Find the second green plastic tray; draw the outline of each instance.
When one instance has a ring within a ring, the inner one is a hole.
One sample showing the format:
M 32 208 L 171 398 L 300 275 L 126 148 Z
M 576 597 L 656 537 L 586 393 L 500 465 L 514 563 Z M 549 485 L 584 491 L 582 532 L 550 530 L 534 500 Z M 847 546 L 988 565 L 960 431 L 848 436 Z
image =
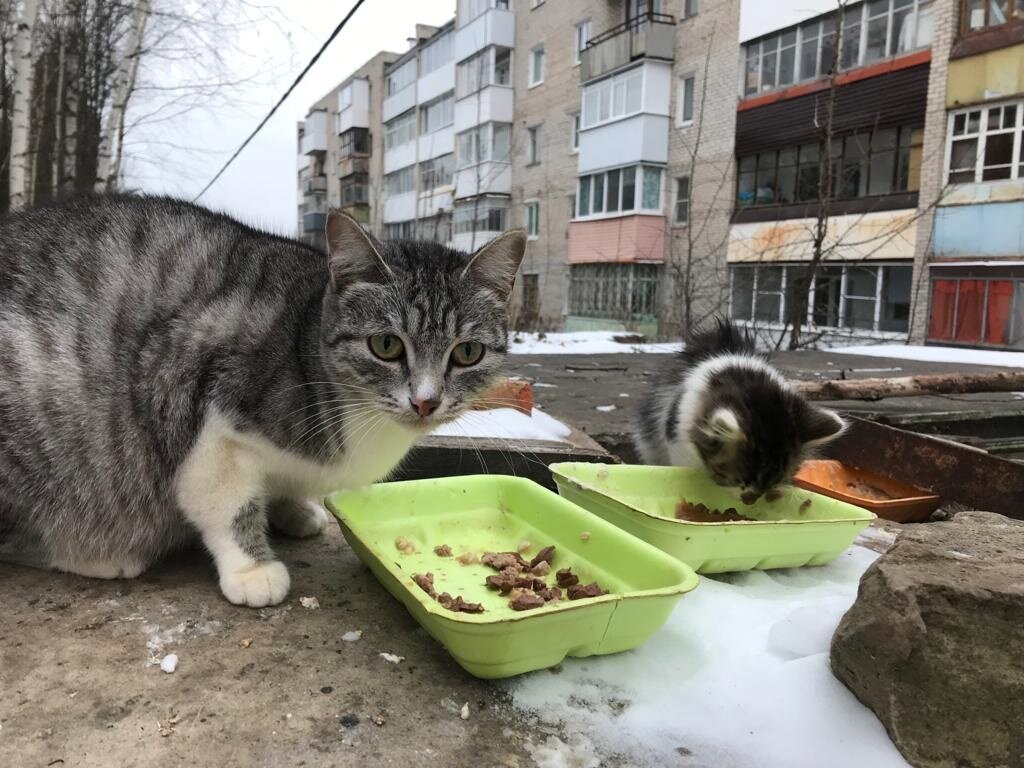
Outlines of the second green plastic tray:
M 683 561 L 701 574 L 826 564 L 844 551 L 875 516 L 859 507 L 798 488 L 788 487 L 774 503 L 763 500 L 746 507 L 736 498 L 736 491 L 718 486 L 704 472 L 688 468 L 572 463 L 559 463 L 550 465 L 560 495 Z M 733 508 L 754 521 L 697 523 L 675 518 L 676 506 L 683 500 L 715 509 Z
M 638 647 L 663 625 L 681 595 L 697 586 L 698 578 L 691 568 L 529 480 L 503 476 L 470 476 L 382 484 L 330 496 L 326 501 L 353 550 L 394 597 L 401 601 L 419 624 L 447 649 L 463 668 L 480 678 L 501 678 L 555 665 L 567 656 L 578 657 L 612 653 Z M 595 581 L 610 593 L 597 598 L 551 603 L 539 609 L 517 612 L 508 606 L 508 599 L 486 588 L 485 579 L 496 571 L 480 563 L 461 565 L 455 558 L 462 552 L 512 551 L 522 542 L 530 542 L 526 557 L 551 544 L 556 547 L 552 570 L 570 567 L 584 583 Z M 412 581 L 413 574 L 432 572 L 436 590 L 484 605 L 483 614 L 454 613 L 444 608 Z M 414 544 L 416 552 L 400 552 L 394 543 L 401 536 Z M 454 557 L 439 557 L 432 550 L 443 543 L 450 547 Z

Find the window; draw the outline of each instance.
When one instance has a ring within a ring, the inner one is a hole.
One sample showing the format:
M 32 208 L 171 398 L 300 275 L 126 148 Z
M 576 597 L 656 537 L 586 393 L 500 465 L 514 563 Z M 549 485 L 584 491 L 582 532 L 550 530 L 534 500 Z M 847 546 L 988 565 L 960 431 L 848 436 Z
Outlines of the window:
M 368 130 L 364 128 L 353 128 L 340 135 L 339 140 L 340 145 L 339 150 L 339 158 L 344 158 L 354 154 L 368 154 L 369 150 L 369 137 Z
M 843 69 L 855 68 L 889 57 L 930 46 L 933 27 L 933 0 L 869 0 L 848 6 L 842 16 L 834 12 L 752 42 L 745 46 L 743 95 L 748 97 L 830 74 L 835 63 L 840 19 L 842 23 L 842 59 L 839 63 Z M 1015 0 L 1020 7 L 1024 9 L 1024 0 Z M 993 3 L 999 0 L 985 0 Z
M 425 75 L 452 61 L 454 54 L 454 32 L 448 32 L 431 41 L 422 49 L 420 63 L 420 76 Z
M 961 30 L 964 34 L 981 30 L 989 27 L 1000 26 L 1011 22 L 1024 20 L 1024 3 L 1019 0 L 961 0 Z
M 415 220 L 409 220 L 407 221 L 386 223 L 386 237 L 389 239 L 413 239 L 415 236 Z
M 494 8 L 502 10 L 509 10 L 509 0 L 458 0 L 457 5 L 457 22 L 460 27 L 467 24 L 488 10 Z
M 526 204 L 526 227 L 529 238 L 537 238 L 539 234 L 540 223 L 539 222 L 540 211 L 539 202 L 535 201 L 531 201 Z
M 454 95 L 450 93 L 423 106 L 420 111 L 420 134 L 423 135 L 431 133 L 453 124 L 454 120 Z
M 680 80 L 679 97 L 679 126 L 687 126 L 692 124 L 694 116 L 694 102 L 695 80 L 695 76 L 688 76 Z
M 351 106 L 353 101 L 353 89 L 351 83 L 341 90 L 339 98 L 339 109 L 344 110 Z
M 423 161 L 419 164 L 420 172 L 420 192 L 425 193 L 441 187 L 445 187 L 453 185 L 454 165 L 454 154 L 447 154 L 430 160 Z
M 688 19 L 698 14 L 699 4 L 698 0 L 683 0 L 682 6 L 681 17 L 684 19 Z
M 522 291 L 522 311 L 523 319 L 528 320 L 534 320 L 539 317 L 540 307 L 539 274 L 523 274 L 521 279 Z
M 485 161 L 508 162 L 510 145 L 511 125 L 503 123 L 488 123 L 459 134 L 456 138 L 457 158 L 457 168 L 465 168 Z
M 531 0 L 531 9 L 536 8 L 543 4 L 544 0 Z
M 961 183 L 1024 178 L 1024 142 L 1022 138 L 1022 121 L 1024 117 L 1024 101 L 962 110 L 950 113 L 947 177 L 948 183 Z
M 575 30 L 575 48 L 574 63 L 579 64 L 581 60 L 581 53 L 586 47 L 588 42 L 591 37 L 591 32 L 592 28 L 591 21 L 588 19 L 576 25 Z
M 340 204 L 343 207 L 368 203 L 368 176 L 364 173 L 356 173 L 341 179 L 340 184 Z
M 809 286 L 807 324 L 813 327 L 875 332 L 907 333 L 909 326 L 912 266 L 905 264 L 829 264 L 819 266 Z M 731 314 L 735 320 L 779 324 L 788 321 L 799 285 L 804 281 L 807 268 L 805 264 L 733 265 L 730 270 L 731 282 Z
M 585 87 L 583 97 L 583 124 L 584 128 L 637 113 L 641 110 L 643 78 L 643 69 L 633 69 Z
M 531 50 L 530 57 L 529 85 L 532 87 L 541 84 L 544 79 L 545 53 L 543 46 L 539 46 Z
M 577 113 L 571 116 L 571 148 L 572 152 L 576 152 L 579 150 L 581 117 L 579 113 Z
M 578 177 L 576 216 L 582 218 L 588 217 L 611 216 L 634 211 L 661 212 L 661 184 L 663 169 L 655 166 L 627 166 L 627 167 Z
M 489 85 L 510 85 L 510 49 L 491 47 L 456 65 L 456 98 L 463 98 Z
M 416 60 L 414 56 L 399 66 L 387 75 L 386 82 L 386 95 L 391 96 L 401 91 L 413 83 L 416 78 Z
M 385 123 L 385 149 L 390 149 L 405 144 L 414 140 L 416 135 L 416 115 L 415 110 L 411 110 Z
M 453 226 L 455 234 L 465 234 L 475 232 L 501 232 L 507 228 L 508 214 L 508 198 L 481 197 L 474 200 L 460 201 L 456 204 L 453 214 Z
M 690 176 L 684 176 L 676 178 L 676 194 L 674 210 L 674 222 L 677 224 L 688 224 L 690 197 Z
M 569 314 L 584 317 L 608 318 L 623 321 L 637 321 L 653 319 L 657 314 L 660 264 L 621 264 L 595 263 L 570 266 Z
M 384 180 L 385 194 L 389 196 L 394 196 L 412 192 L 415 184 L 415 166 L 410 165 L 400 170 L 385 175 Z
M 540 126 L 534 126 L 527 129 L 528 136 L 527 161 L 531 165 L 541 163 L 541 147 Z
M 849 199 L 914 191 L 919 188 L 919 182 L 923 133 L 922 128 L 902 127 L 884 129 L 835 138 L 832 143 L 832 187 L 829 199 Z M 820 148 L 816 143 L 740 157 L 737 179 L 737 207 L 744 207 L 811 202 L 819 200 L 820 184 Z

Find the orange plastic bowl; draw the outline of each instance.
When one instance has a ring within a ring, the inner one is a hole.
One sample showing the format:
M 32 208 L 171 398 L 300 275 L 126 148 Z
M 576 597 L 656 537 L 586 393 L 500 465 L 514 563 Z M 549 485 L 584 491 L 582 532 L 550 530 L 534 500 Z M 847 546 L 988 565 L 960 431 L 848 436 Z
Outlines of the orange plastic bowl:
M 881 518 L 899 523 L 922 522 L 928 519 L 941 502 L 940 497 L 906 483 L 832 460 L 811 460 L 804 463 L 793 479 L 793 484 L 803 489 L 819 493 L 869 510 Z

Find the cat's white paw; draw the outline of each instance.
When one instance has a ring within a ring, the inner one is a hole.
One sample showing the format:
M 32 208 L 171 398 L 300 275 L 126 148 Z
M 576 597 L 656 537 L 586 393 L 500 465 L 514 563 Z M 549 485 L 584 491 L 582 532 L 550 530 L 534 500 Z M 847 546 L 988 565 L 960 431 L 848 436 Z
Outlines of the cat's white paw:
M 220 587 L 225 597 L 233 604 L 254 607 L 261 607 L 278 604 L 286 597 L 290 586 L 290 578 L 286 568 L 280 561 L 268 561 L 239 570 L 222 574 L 220 580 Z
M 273 527 L 288 536 L 299 538 L 308 538 L 322 533 L 329 521 L 329 516 L 322 506 L 310 501 L 302 501 L 283 500 L 272 503 L 269 512 L 270 521 Z
M 51 567 L 56 570 L 75 574 L 91 578 L 103 579 L 134 578 L 145 570 L 145 564 L 136 560 L 126 560 L 122 561 L 112 560 L 57 559 L 51 562 Z

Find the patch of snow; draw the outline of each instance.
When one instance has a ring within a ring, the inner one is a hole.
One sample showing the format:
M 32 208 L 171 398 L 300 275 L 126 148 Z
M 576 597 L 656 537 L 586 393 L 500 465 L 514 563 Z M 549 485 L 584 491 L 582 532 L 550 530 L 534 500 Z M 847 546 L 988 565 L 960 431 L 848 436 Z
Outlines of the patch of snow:
M 616 410 L 616 405 L 603 405 L 601 406 L 596 406 L 594 409 L 600 412 L 611 412 Z
M 568 426 L 534 407 L 531 417 L 512 408 L 500 408 L 483 411 L 468 411 L 455 420 L 436 429 L 432 434 L 446 436 L 507 439 L 525 439 L 561 441 L 570 434 L 571 430 Z
M 404 661 L 405 657 L 387 652 L 382 652 L 378 654 L 382 658 L 388 663 L 397 664 Z
M 314 596 L 309 597 L 300 597 L 299 601 L 302 607 L 311 610 L 316 610 L 320 608 L 319 599 Z
M 695 765 L 734 768 L 765 766 L 852 768 L 905 768 L 907 764 L 888 738 L 880 722 L 831 674 L 828 658 L 830 635 L 855 598 L 860 577 L 878 555 L 856 545 L 827 566 L 777 571 L 754 571 L 702 579 L 699 587 L 682 599 L 664 628 L 638 650 L 611 656 L 564 660 L 560 674 L 541 671 L 507 682 L 515 707 L 563 733 L 569 744 L 592 743 L 592 762 L 568 762 L 565 748 L 552 740 L 530 751 L 536 763 L 544 766 L 595 765 L 612 755 L 636 765 L 676 765 L 681 754 Z
M 509 336 L 508 351 L 513 354 L 598 354 L 621 353 L 659 353 L 666 354 L 679 351 L 683 346 L 679 343 L 621 343 L 614 340 L 614 336 L 622 336 L 624 332 L 604 331 L 585 331 L 587 332 L 547 333 L 541 339 L 537 333 L 514 333 Z
M 628 398 L 632 396 L 628 393 L 620 393 L 619 396 L 621 398 Z
M 1024 352 L 1013 352 L 994 350 L 971 349 L 943 346 L 923 346 L 892 344 L 881 344 L 877 345 L 866 345 L 833 347 L 826 350 L 834 353 L 869 356 L 920 361 L 1008 367 L 1024 367 Z
M 593 746 L 589 740 L 584 737 L 577 737 L 570 745 L 555 736 L 549 736 L 542 745 L 534 745 L 528 740 L 524 746 L 538 768 L 599 768 L 601 762 L 594 752 Z
M 547 383 L 541 382 L 533 382 L 531 386 L 535 388 L 558 388 L 558 385 Z
M 163 657 L 159 665 L 162 671 L 168 674 L 174 673 L 177 667 L 179 659 L 176 654 L 171 653 Z
M 362 630 L 355 630 L 353 631 L 349 631 L 344 633 L 341 638 L 345 642 L 356 642 L 360 640 L 362 636 Z

